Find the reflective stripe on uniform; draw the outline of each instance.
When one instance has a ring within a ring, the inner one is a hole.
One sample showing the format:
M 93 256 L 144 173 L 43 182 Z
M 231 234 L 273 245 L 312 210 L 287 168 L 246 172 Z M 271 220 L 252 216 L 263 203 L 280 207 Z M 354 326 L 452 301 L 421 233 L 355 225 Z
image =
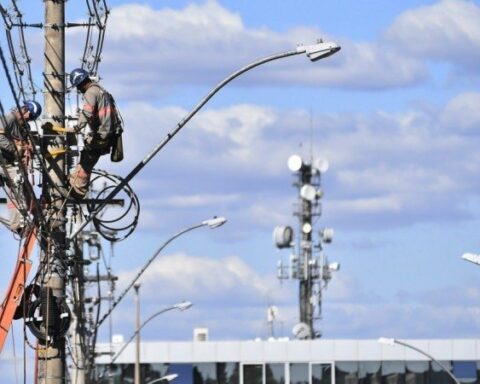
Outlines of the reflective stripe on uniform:
M 107 116 L 111 114 L 112 108 L 110 106 L 106 106 L 102 108 L 98 111 L 98 116 L 101 117 Z

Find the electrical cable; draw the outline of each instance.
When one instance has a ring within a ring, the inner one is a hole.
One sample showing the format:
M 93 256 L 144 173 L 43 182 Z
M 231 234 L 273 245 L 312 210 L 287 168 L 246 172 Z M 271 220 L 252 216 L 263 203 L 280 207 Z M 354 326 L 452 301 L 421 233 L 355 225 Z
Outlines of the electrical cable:
M 117 242 L 125 239 L 133 232 L 138 224 L 138 220 L 140 212 L 140 203 L 138 197 L 130 186 L 127 184 L 121 189 L 128 200 L 122 207 L 121 211 L 117 215 L 112 218 L 104 218 L 102 214 L 96 216 L 93 222 L 95 229 L 107 240 L 113 242 Z M 103 184 L 99 192 L 91 188 L 91 193 L 94 193 L 93 201 L 101 199 L 108 194 L 108 192 L 122 182 L 122 178 L 116 175 L 110 174 L 102 170 L 92 170 L 93 177 L 90 184 L 93 185 Z M 96 209 L 96 204 L 87 204 L 87 209 L 89 214 Z M 112 225 L 116 223 L 118 225 Z

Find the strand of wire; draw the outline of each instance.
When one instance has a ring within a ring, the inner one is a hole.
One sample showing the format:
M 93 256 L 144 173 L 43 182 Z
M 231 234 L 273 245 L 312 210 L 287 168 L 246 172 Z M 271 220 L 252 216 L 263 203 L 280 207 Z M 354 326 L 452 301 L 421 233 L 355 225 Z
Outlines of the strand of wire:
M 101 60 L 101 56 L 103 49 L 106 27 L 109 14 L 109 10 L 105 0 L 86 0 L 89 16 L 87 33 L 82 60 L 82 68 L 86 69 L 91 75 L 96 76 L 98 71 L 98 67 Z
M 23 100 L 30 99 L 36 100 L 35 99 L 38 87 L 34 84 L 31 66 L 31 59 L 27 47 L 25 36 L 26 23 L 23 20 L 23 16 L 18 7 L 15 0 L 12 0 L 11 11 L 9 13 L 2 5 L 0 8 L 4 22 L 6 35 L 11 58 L 13 64 L 15 77 L 18 90 L 17 96 L 22 98 Z M 14 43 L 13 30 L 17 30 L 18 38 L 17 37 L 18 42 Z M 19 47 L 17 52 L 16 45 Z

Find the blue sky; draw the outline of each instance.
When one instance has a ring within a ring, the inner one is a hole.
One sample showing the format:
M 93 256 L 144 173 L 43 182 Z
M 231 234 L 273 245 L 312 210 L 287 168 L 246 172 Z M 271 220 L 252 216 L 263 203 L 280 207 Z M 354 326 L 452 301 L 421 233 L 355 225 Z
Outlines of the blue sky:
M 218 214 L 228 218 L 228 224 L 214 231 L 202 229 L 176 240 L 142 278 L 142 316 L 146 317 L 161 307 L 184 299 L 194 301 L 194 308 L 181 314 L 169 313 L 145 330 L 144 338 L 155 340 L 190 340 L 194 326 L 209 326 L 212 340 L 267 337 L 266 308 L 270 303 L 280 307 L 279 326 L 286 337 L 297 320 L 297 282 L 277 283 L 274 270 L 280 255 L 271 243 L 271 230 L 278 224 L 296 225 L 290 211 L 296 195 L 286 163 L 291 154 L 309 155 L 311 136 L 315 156 L 329 159 L 330 169 L 323 178 L 323 214 L 319 226 L 332 226 L 337 236 L 327 250 L 329 260 L 342 263 L 326 291 L 321 326 L 325 338 L 375 338 L 381 336 L 410 338 L 477 337 L 480 330 L 478 307 L 480 301 L 479 268 L 460 259 L 462 252 L 479 251 L 479 124 L 480 4 L 473 1 L 386 1 L 298 2 L 286 0 L 281 2 L 261 1 L 108 1 L 111 11 L 100 72 L 103 84 L 115 95 L 126 121 L 126 160 L 118 165 L 102 160 L 100 167 L 124 176 L 220 80 L 240 67 L 259 58 L 294 48 L 297 43 L 311 44 L 318 37 L 338 42 L 343 49 L 334 56 L 313 64 L 299 56 L 264 65 L 227 85 L 131 183 L 143 202 L 138 230 L 128 239 L 115 247 L 114 267 L 121 288 L 163 241 L 180 229 Z M 114 333 L 130 334 L 133 326 L 132 301 L 129 297 L 114 316 Z M 80 28 L 67 35 L 68 66 L 76 67 L 85 35 Z M 1 235 L 4 260 L 14 262 L 15 244 L 4 230 Z M 41 71 L 41 37 L 30 38 L 35 70 Z M 81 20 L 85 10 L 67 2 L 72 19 Z M 0 282 L 6 287 L 10 268 L 2 268 Z M 35 20 L 35 14 L 25 14 L 27 19 Z M 10 97 L 2 91 L 2 103 Z

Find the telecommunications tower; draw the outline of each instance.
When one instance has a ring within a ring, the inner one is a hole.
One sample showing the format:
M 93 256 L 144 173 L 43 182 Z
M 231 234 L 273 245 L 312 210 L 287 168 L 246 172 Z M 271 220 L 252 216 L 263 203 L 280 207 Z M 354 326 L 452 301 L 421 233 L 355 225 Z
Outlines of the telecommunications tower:
M 299 235 L 295 236 L 293 228 L 289 226 L 276 226 L 273 232 L 273 239 L 277 248 L 292 250 L 287 264 L 282 259 L 278 261 L 277 270 L 277 276 L 279 280 L 290 279 L 299 279 L 299 323 L 294 326 L 293 333 L 297 339 L 308 339 L 321 337 L 321 332 L 315 326 L 315 321 L 321 319 L 322 291 L 327 285 L 332 277 L 332 271 L 337 271 L 340 267 L 339 263 L 329 263 L 323 249 L 324 245 L 332 242 L 333 236 L 333 229 L 325 228 L 318 230 L 314 227 L 321 214 L 321 200 L 323 193 L 321 186 L 321 177 L 328 169 L 328 161 L 319 159 L 315 159 L 309 163 L 304 161 L 299 155 L 292 155 L 288 160 L 288 168 L 294 173 L 295 179 L 294 185 L 298 190 L 298 200 L 295 206 L 294 216 L 298 218 Z

